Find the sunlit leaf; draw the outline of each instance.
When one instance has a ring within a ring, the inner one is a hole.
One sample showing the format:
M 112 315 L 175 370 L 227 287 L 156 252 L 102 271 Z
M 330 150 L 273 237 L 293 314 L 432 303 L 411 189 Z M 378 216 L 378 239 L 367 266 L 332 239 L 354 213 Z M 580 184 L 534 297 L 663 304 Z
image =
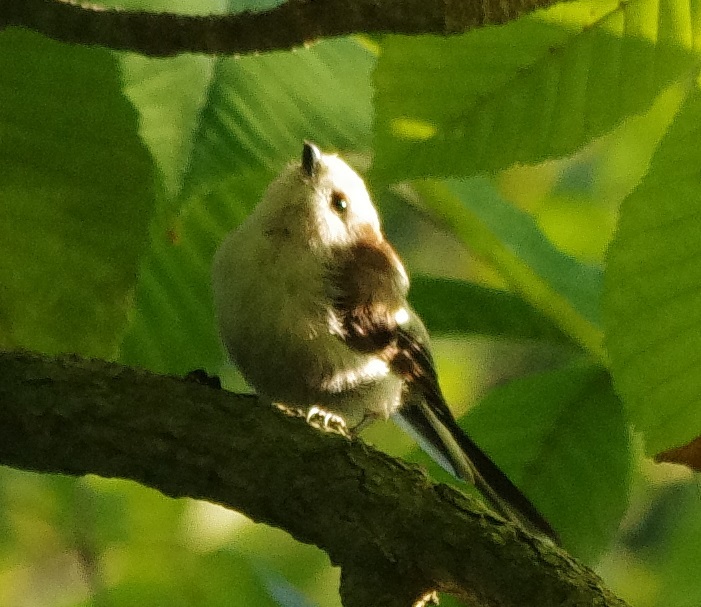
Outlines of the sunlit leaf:
M 480 177 L 467 180 L 457 180 L 416 182 L 414 186 L 428 206 L 433 216 L 457 236 L 465 245 L 491 263 L 514 291 L 547 317 L 574 340 L 594 354 L 600 357 L 602 334 L 599 325 L 599 301 L 602 277 L 600 270 L 582 263 L 556 249 L 544 236 L 531 217 L 503 200 L 489 180 Z
M 216 60 L 210 57 L 186 55 L 168 59 L 153 59 L 131 54 L 124 54 L 120 57 L 126 94 L 134 104 L 140 115 L 140 135 L 148 146 L 162 174 L 166 192 L 172 198 L 179 194 L 182 183 L 183 173 L 186 171 L 200 112 L 206 100 L 206 95 Z
M 696 66 L 694 39 L 699 27 L 697 12 L 688 0 L 595 0 L 562 3 L 501 27 L 482 28 L 458 37 L 386 37 L 376 72 L 375 174 L 390 182 L 425 176 L 461 176 L 501 169 L 518 162 L 532 163 L 569 154 L 611 129 L 628 115 L 646 110 L 664 88 L 676 80 L 684 80 Z
M 649 172 L 640 185 L 622 204 L 618 228 L 608 255 L 605 300 L 607 344 L 616 387 L 623 397 L 631 419 L 645 435 L 648 454 L 653 454 L 688 442 L 701 433 L 701 334 L 698 329 L 701 318 L 701 265 L 698 261 L 701 250 L 701 216 L 698 209 L 701 196 L 701 150 L 697 143 L 701 133 L 701 92 L 696 83 L 653 159 Z

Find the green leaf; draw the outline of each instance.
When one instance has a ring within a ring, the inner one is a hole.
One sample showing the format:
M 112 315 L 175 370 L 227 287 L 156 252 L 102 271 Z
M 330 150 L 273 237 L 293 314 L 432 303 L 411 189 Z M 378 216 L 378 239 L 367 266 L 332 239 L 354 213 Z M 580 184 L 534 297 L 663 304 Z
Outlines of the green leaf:
M 409 298 L 432 334 L 477 334 L 517 339 L 544 339 L 559 342 L 569 342 L 568 337 L 544 315 L 532 307 L 519 297 L 507 292 L 487 288 L 468 282 L 442 278 L 423 276 L 414 276 Z
M 155 371 L 184 374 L 196 368 L 202 368 L 217 374 L 223 360 L 223 353 L 216 331 L 210 283 L 211 275 L 211 261 L 217 245 L 226 233 L 228 226 L 236 226 L 245 216 L 245 206 L 256 201 L 265 182 L 260 178 L 240 179 L 236 177 L 218 184 L 216 189 L 202 193 L 186 206 L 182 215 L 171 227 L 154 234 L 150 250 L 142 265 L 135 309 L 121 348 L 121 360 L 126 363 L 145 367 Z
M 170 205 L 181 209 L 179 215 L 167 214 L 152 230 L 152 248 L 143 265 L 137 295 L 137 306 L 121 350 L 122 361 L 163 372 L 184 373 L 198 366 L 218 373 L 223 357 L 215 326 L 210 290 L 211 258 L 225 233 L 236 226 L 256 204 L 268 183 L 286 163 L 300 155 L 302 140 L 310 138 L 326 149 L 366 149 L 370 139 L 370 73 L 374 58 L 354 40 L 344 39 L 319 43 L 309 50 L 219 60 L 199 118 L 185 172 L 181 196 Z
M 97 599 L 110 604 L 141 605 L 192 605 L 191 596 L 198 596 L 197 604 L 210 606 L 231 604 L 231 596 L 235 595 L 247 604 L 274 605 L 274 601 L 265 599 L 266 592 L 247 556 L 232 550 L 211 550 L 207 542 L 207 531 L 221 534 L 214 545 L 228 544 L 228 536 L 235 533 L 238 541 L 243 531 L 240 525 L 229 530 L 210 513 L 204 514 L 194 501 L 167 499 L 158 491 L 124 480 L 89 477 L 76 482 L 83 484 L 84 495 L 73 502 L 73 510 L 81 514 L 75 522 L 89 547 L 99 555 L 111 554 L 110 562 L 120 573 L 117 583 L 111 583 Z M 70 528 L 74 538 L 77 530 Z
M 190 607 L 194 604 L 210 607 L 228 607 L 232 605 L 254 605 L 264 607 L 276 607 L 281 605 L 269 596 L 263 583 L 258 580 L 255 570 L 248 560 L 232 551 L 219 551 L 215 553 L 199 555 L 178 544 L 170 546 L 140 546 L 141 558 L 136 555 L 131 555 L 140 566 L 129 576 L 124 576 L 116 585 L 105 590 L 97 596 L 96 600 L 115 605 L 139 605 L 145 607 L 161 607 L 165 605 L 176 607 Z
M 690 480 L 687 485 L 679 484 L 668 487 L 659 500 L 654 511 L 658 516 L 649 520 L 648 524 L 658 543 L 653 545 L 657 550 L 651 563 L 648 576 L 654 584 L 655 594 L 655 602 L 645 597 L 648 604 L 663 607 L 686 607 L 701 603 L 701 580 L 692 564 L 698 562 L 701 557 L 701 514 L 699 510 L 698 482 Z
M 218 66 L 227 61 L 206 56 L 189 54 L 167 59 L 154 59 L 131 53 L 121 53 L 120 58 L 124 73 L 125 92 L 140 113 L 140 133 L 155 158 L 162 173 L 171 204 L 177 204 L 184 176 L 189 169 L 190 154 L 196 153 L 194 139 L 200 123 L 200 114 L 207 106 Z M 246 10 L 262 10 L 276 4 L 278 0 L 208 0 L 200 0 L 195 4 L 189 0 L 129 0 L 130 8 L 203 15 Z M 114 5 L 124 7 L 124 2 L 109 2 Z
M 155 201 L 153 162 L 137 135 L 137 114 L 122 94 L 117 62 L 108 51 L 59 44 L 25 31 L 11 29 L 0 33 L 0 201 L 0 344 L 12 347 L 26 347 L 49 353 L 71 351 L 90 356 L 112 357 L 123 331 Z
M 613 390 L 607 373 L 599 367 L 587 365 L 573 365 L 563 369 L 529 376 L 492 390 L 460 423 L 476 441 L 529 497 L 560 534 L 565 547 L 579 558 L 592 562 L 610 543 L 627 508 L 632 460 L 629 432 L 622 405 Z
M 616 387 L 623 398 L 633 424 L 645 435 L 647 452 L 651 454 L 687 443 L 701 433 L 701 334 L 698 329 L 701 319 L 701 216 L 698 209 L 701 196 L 701 150 L 698 143 L 701 132 L 701 90 L 697 81 L 652 160 L 649 172 L 638 187 L 622 204 L 617 232 L 608 252 L 605 297 L 606 342 Z
M 187 172 L 184 196 L 197 195 L 200 187 L 210 188 L 211 184 L 239 173 L 264 172 L 267 177 L 278 173 L 282 165 L 299 156 L 303 139 L 308 139 L 329 150 L 365 150 L 370 148 L 370 121 L 372 114 L 370 83 L 370 71 L 374 65 L 374 57 L 351 38 L 319 42 L 313 48 L 255 56 L 236 57 L 220 60 L 215 69 L 215 77 L 208 92 L 207 103 L 203 110 Z
M 218 14 L 228 12 L 230 5 L 238 3 L 231 0 L 143 0 L 101 0 L 100 5 L 106 6 L 124 10 L 143 10 L 153 12 L 166 12 L 191 15 L 200 15 L 205 16 L 209 14 Z M 252 3 L 257 0 L 251 0 Z
M 608 131 L 628 116 L 646 110 L 665 87 L 687 77 L 698 61 L 693 37 L 698 33 L 698 14 L 687 0 L 596 0 L 562 3 L 501 27 L 482 28 L 457 37 L 386 37 L 376 71 L 375 174 L 390 182 L 425 176 L 462 176 L 505 168 L 517 162 L 532 163 L 569 154 Z
M 434 216 L 471 249 L 494 265 L 511 288 L 575 341 L 597 356 L 602 357 L 602 335 L 599 325 L 599 301 L 602 277 L 599 269 L 581 263 L 556 249 L 544 236 L 531 217 L 503 200 L 489 180 L 480 177 L 467 180 L 427 181 L 413 183 L 416 189 Z
M 173 58 L 156 60 L 132 54 L 120 55 L 124 82 L 124 91 L 140 114 L 140 135 L 149 148 L 160 169 L 168 196 L 174 197 L 179 194 L 191 151 L 200 111 L 206 100 L 206 95 L 216 60 L 210 57 L 186 55 Z

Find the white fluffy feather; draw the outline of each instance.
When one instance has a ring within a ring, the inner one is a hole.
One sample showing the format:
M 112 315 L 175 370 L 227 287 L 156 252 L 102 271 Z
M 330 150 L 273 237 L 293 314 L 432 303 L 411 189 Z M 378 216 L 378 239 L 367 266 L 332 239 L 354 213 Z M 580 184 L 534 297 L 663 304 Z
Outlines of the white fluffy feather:
M 402 381 L 389 372 L 388 364 L 373 355 L 356 352 L 339 338 L 340 323 L 330 301 L 326 280 L 329 257 L 334 247 L 349 246 L 369 230 L 381 235 L 379 218 L 361 178 L 342 160 L 334 155 L 323 155 L 320 175 L 313 181 L 306 179 L 298 163 L 290 165 L 269 187 L 253 212 L 238 228 L 227 236 L 215 257 L 213 276 L 215 306 L 222 340 L 232 360 L 257 392 L 271 400 L 299 407 L 321 406 L 343 416 L 351 427 L 363 420 L 370 402 L 377 417 L 387 418 L 400 406 Z M 329 208 L 329 195 L 337 189 L 348 198 L 348 215 L 342 219 Z M 400 266 L 400 271 L 408 287 L 405 270 Z

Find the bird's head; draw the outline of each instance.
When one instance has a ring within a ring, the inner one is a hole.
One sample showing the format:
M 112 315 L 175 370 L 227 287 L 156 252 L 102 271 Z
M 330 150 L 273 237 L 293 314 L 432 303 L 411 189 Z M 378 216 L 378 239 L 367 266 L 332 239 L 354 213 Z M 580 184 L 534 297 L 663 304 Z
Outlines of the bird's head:
M 336 155 L 322 153 L 314 143 L 304 142 L 301 161 L 292 164 L 270 185 L 256 211 L 263 214 L 267 230 L 291 240 L 303 240 L 313 248 L 328 249 L 353 245 L 362 240 L 382 239 L 379 217 L 363 181 L 358 174 Z

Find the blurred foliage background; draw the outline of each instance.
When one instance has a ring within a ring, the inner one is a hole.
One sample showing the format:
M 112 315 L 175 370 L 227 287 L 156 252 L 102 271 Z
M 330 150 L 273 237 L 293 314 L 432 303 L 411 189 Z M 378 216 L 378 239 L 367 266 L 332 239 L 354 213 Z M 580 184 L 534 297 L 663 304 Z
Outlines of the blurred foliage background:
M 326 40 L 296 51 L 237 57 L 183 56 L 165 60 L 56 43 L 17 28 L 0 32 L 0 347 L 99 356 L 165 373 L 182 374 L 199 367 L 224 376 L 231 390 L 246 388 L 226 364 L 215 333 L 209 290 L 210 261 L 218 241 L 252 209 L 269 180 L 300 151 L 305 138 L 340 153 L 366 176 L 384 219 L 385 229 L 413 275 L 412 299 L 432 332 L 442 386 L 460 421 L 552 521 L 572 553 L 596 569 L 613 589 L 637 607 L 700 604 L 701 501 L 697 482 L 685 466 L 653 463 L 651 456 L 701 435 L 701 331 L 701 176 L 698 7 L 688 0 L 585 0 L 561 4 L 508 24 L 449 38 L 382 36 Z M 129 481 L 40 475 L 4 468 L 0 470 L 0 605 L 10 607 L 251 605 L 338 606 L 338 574 L 321 551 L 222 508 L 193 500 L 173 500 Z M 215 0 L 130 0 L 121 6 L 201 14 L 265 8 L 276 3 Z M 390 423 L 370 427 L 364 438 L 393 454 L 422 463 L 441 481 L 452 482 Z

